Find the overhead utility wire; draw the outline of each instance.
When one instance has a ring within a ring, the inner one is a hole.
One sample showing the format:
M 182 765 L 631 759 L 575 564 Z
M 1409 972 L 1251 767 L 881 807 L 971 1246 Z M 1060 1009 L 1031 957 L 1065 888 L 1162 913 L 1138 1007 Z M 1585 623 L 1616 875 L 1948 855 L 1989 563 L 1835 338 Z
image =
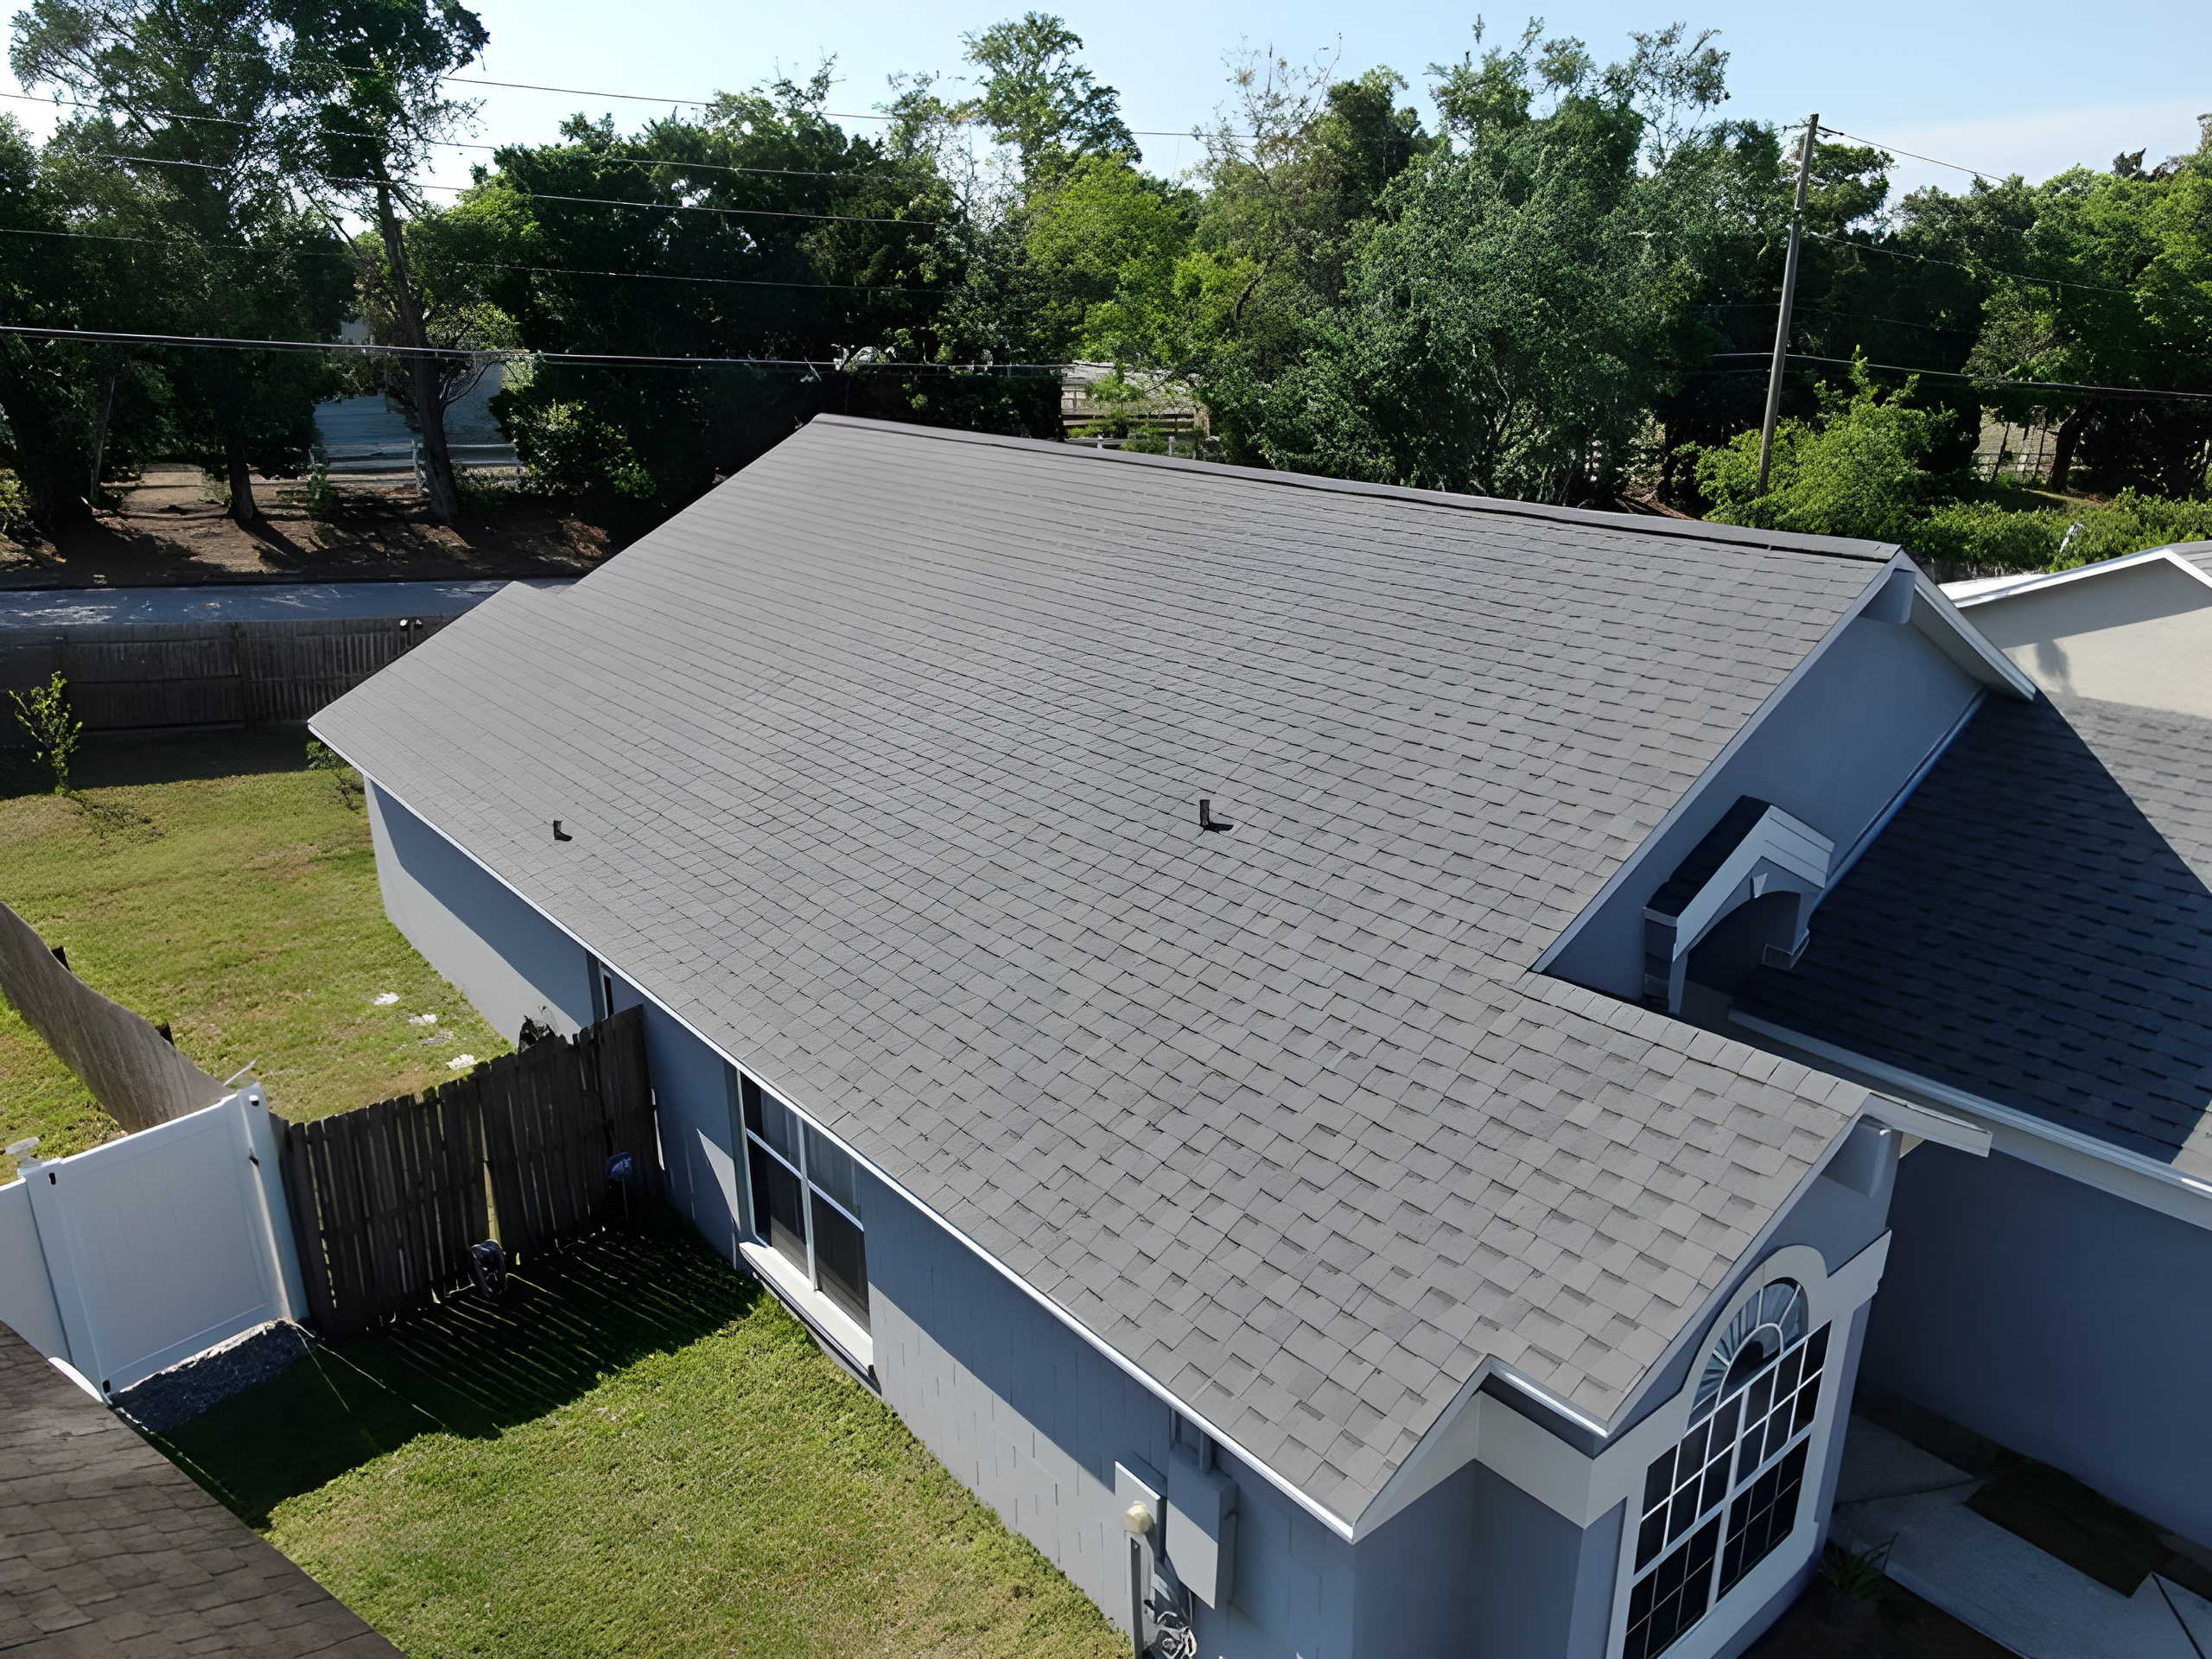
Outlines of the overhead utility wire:
M 2212 393 L 2090 384 L 2009 379 L 1999 377 L 1866 361 L 1866 366 L 1891 372 L 1970 381 L 1986 387 L 2074 391 L 2141 397 L 2165 398 L 2212 402 Z M 1865 359 L 1847 359 L 1791 352 L 1787 356 L 1793 361 L 1848 365 Z M 1734 352 L 1714 353 L 1714 359 L 1766 358 L 1765 352 Z
M 0 333 L 41 338 L 232 349 L 350 352 L 379 355 L 572 363 L 612 366 L 748 366 L 838 370 L 840 363 L 835 359 L 779 359 L 748 357 L 687 357 L 632 353 L 600 353 L 532 351 L 517 348 L 418 347 L 360 342 L 238 338 L 49 327 L 0 323 Z M 1058 371 L 1073 365 L 1057 363 L 1017 362 L 945 363 L 931 361 L 896 362 L 880 359 L 864 366 L 948 372 L 984 372 L 996 370 Z
M 1971 274 L 1999 276 L 2025 283 L 2061 287 L 2135 298 L 2133 290 L 2105 285 L 2089 284 L 2058 278 L 1974 265 L 1958 261 L 1882 247 L 1844 236 L 1809 230 L 1805 233 L 1822 240 L 1884 257 L 1923 264 L 1933 264 L 1965 270 Z
M 2006 176 L 1987 169 L 1977 168 L 1907 150 L 1886 142 L 1847 133 L 1831 127 L 1822 129 L 1830 135 L 1874 147 L 1894 156 L 1901 156 L 1967 174 L 1979 181 Z
M 849 179 L 864 178 L 869 175 L 859 171 L 746 167 L 668 157 L 612 156 L 605 158 L 632 165 L 672 167 L 752 175 Z M 245 127 L 254 124 L 229 118 L 156 110 L 129 112 L 172 121 L 194 122 Z M 0 92 L 0 99 L 103 110 L 105 106 L 80 100 Z M 518 146 L 469 143 L 458 141 L 424 140 L 427 146 L 493 153 Z M 334 136 L 374 138 L 376 134 L 336 130 Z
M 561 266 L 525 265 L 500 262 L 464 262 L 461 268 L 539 274 L 607 276 L 719 285 L 812 289 L 862 294 L 906 294 L 948 296 L 948 289 L 872 284 L 848 284 L 697 276 L 651 271 L 626 271 Z M 351 261 L 356 257 L 345 248 L 284 247 L 236 242 L 205 242 L 127 236 L 87 232 L 0 226 L 0 234 L 89 240 L 193 251 L 209 248 L 295 257 L 333 257 Z
M 942 228 L 942 222 L 776 209 L 719 207 L 683 203 L 660 203 L 510 189 L 509 193 L 522 199 L 672 212 L 693 212 L 727 215 L 806 219 L 812 221 L 861 223 L 925 229 Z M 107 152 L 64 150 L 60 154 L 139 164 L 179 167 L 222 173 L 229 168 L 194 162 Z M 416 188 L 464 194 L 476 187 L 360 178 L 332 178 L 324 183 L 358 185 L 388 185 L 396 188 Z

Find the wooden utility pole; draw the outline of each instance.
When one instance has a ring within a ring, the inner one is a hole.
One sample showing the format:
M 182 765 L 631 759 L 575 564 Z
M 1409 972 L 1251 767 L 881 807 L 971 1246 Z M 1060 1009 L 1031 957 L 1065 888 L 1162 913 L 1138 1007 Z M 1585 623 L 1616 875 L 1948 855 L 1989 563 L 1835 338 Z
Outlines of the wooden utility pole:
M 1808 191 L 1810 168 L 1819 130 L 1817 112 L 1808 118 L 1801 152 L 1793 213 L 1789 228 L 1783 279 L 1762 432 L 1757 494 L 1767 493 L 1773 442 L 1778 419 L 1783 379 L 1790 334 L 1795 288 L 1798 271 L 1803 216 Z

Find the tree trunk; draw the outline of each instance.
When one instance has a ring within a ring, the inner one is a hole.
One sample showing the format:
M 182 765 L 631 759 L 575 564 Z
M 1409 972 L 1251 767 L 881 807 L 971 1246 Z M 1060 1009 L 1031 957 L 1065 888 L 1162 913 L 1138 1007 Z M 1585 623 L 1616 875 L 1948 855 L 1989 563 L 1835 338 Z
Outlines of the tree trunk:
M 2067 416 L 2058 428 L 2055 435 L 2047 486 L 2050 490 L 2063 493 L 2072 468 L 2076 445 L 2094 407 L 2094 404 L 2085 404 Z
M 425 478 L 433 512 L 442 523 L 451 525 L 460 518 L 460 504 L 443 422 L 444 412 L 435 360 L 427 353 L 427 333 L 407 264 L 402 230 L 392 207 L 390 187 L 380 181 L 377 192 L 379 230 L 391 272 L 395 317 L 402 345 L 413 348 L 410 354 L 410 372 L 422 435 Z
M 264 520 L 253 494 L 250 468 L 242 444 L 235 440 L 226 439 L 225 455 L 231 493 L 231 516 L 241 527 L 252 528 L 259 526 Z
M 101 398 L 95 431 L 89 474 L 88 503 L 97 512 L 105 446 L 120 367 L 120 360 L 111 353 L 103 373 Z

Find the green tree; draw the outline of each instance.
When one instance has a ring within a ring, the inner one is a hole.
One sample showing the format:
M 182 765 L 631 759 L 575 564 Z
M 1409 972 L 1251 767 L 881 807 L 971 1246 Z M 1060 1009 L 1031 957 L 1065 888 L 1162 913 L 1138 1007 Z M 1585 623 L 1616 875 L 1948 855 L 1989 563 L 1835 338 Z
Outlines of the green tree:
M 956 373 L 939 366 L 956 346 L 942 327 L 941 306 L 963 269 L 955 238 L 963 214 L 925 131 L 883 140 L 850 136 L 823 111 L 830 84 L 827 67 L 811 79 L 721 97 L 699 118 L 658 120 L 632 136 L 576 118 L 556 144 L 508 147 L 463 206 L 500 224 L 510 251 L 489 294 L 531 350 L 735 359 L 697 366 L 598 367 L 543 362 L 493 404 L 536 471 L 559 487 L 663 511 L 683 504 L 823 409 L 1044 434 L 1057 418 L 1057 379 Z M 565 196 L 652 203 L 652 208 L 613 207 Z
M 427 163 L 430 148 L 467 122 L 474 106 L 447 96 L 445 77 L 479 57 L 490 38 L 477 15 L 454 0 L 268 0 L 287 103 L 282 139 L 300 181 L 321 203 L 354 207 L 372 223 L 382 247 L 392 334 L 406 357 L 422 435 L 425 477 L 433 512 L 446 524 L 456 520 L 461 510 L 446 438 L 441 384 L 449 377 L 429 333 L 423 298 L 410 265 L 402 214 L 419 214 L 424 204 L 414 178 Z
M 1303 359 L 1268 389 L 1255 445 L 1274 465 L 1387 481 L 1572 503 L 1608 497 L 1629 462 L 1662 379 L 1674 319 L 1697 297 L 1696 242 L 1677 221 L 1669 181 L 1699 149 L 1685 136 L 1720 94 L 1718 60 L 1675 32 L 1642 40 L 1633 58 L 1600 71 L 1579 41 L 1540 41 L 1533 26 L 1517 45 L 1440 73 L 1440 101 L 1456 143 L 1408 168 L 1384 194 L 1378 220 L 1354 239 L 1342 307 L 1308 323 Z M 1668 136 L 1664 151 L 1647 144 L 1655 130 Z
M 1078 157 L 1109 156 L 1135 162 L 1141 150 L 1119 114 L 1119 95 L 1114 88 L 1097 85 L 1090 71 L 1076 59 L 1084 42 L 1057 16 L 1032 11 L 963 38 L 967 60 L 983 71 L 982 92 L 959 112 L 988 129 L 995 142 L 1014 149 L 1025 188 L 1053 182 Z
M 327 225 L 297 207 L 287 186 L 274 123 L 283 88 L 268 52 L 268 17 L 262 0 L 157 0 L 126 7 L 41 0 L 17 19 L 12 62 L 23 81 L 67 89 L 89 112 L 63 124 L 49 150 L 49 165 L 69 167 L 73 195 L 100 215 L 103 234 L 123 238 L 138 277 L 134 328 L 236 339 L 316 339 L 334 336 L 351 289 L 342 247 Z M 315 353 L 191 348 L 167 354 L 184 446 L 229 481 L 232 514 L 243 525 L 259 523 L 250 472 L 292 476 L 302 468 L 312 444 L 314 404 L 338 384 L 330 365 Z M 112 401 L 114 381 L 103 386 L 102 409 Z
M 1821 385 L 1819 415 L 1810 422 L 1790 419 L 1777 428 L 1769 493 L 1757 491 L 1760 432 L 1748 429 L 1727 445 L 1698 449 L 1692 454 L 1700 486 L 1713 506 L 1710 516 L 1725 522 L 1770 529 L 1910 543 L 1929 510 L 1956 492 L 1958 480 L 1931 471 L 1929 463 L 1942 453 L 1948 437 L 1948 412 L 1911 406 L 1914 383 L 1908 381 L 1900 394 L 1885 396 L 1861 359 L 1853 363 L 1848 389 Z

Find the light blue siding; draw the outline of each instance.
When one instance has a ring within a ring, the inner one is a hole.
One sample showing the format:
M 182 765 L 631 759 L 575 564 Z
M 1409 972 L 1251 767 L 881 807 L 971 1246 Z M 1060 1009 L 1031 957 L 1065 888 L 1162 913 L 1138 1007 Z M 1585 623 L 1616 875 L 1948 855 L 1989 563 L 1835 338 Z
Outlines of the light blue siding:
M 1636 1001 L 1642 994 L 1644 903 L 1737 800 L 1745 795 L 1770 802 L 1833 840 L 1840 860 L 1872 824 L 1973 703 L 1981 687 L 1913 627 L 1861 619 L 1848 625 L 1714 775 L 1701 785 L 1688 810 L 1645 849 L 1623 886 L 1604 900 L 1548 969 L 1559 976 Z
M 387 916 L 422 956 L 459 988 L 492 1025 L 512 1041 L 527 1017 L 570 1033 L 592 1020 L 592 1001 L 585 954 L 578 944 L 372 781 L 365 791 Z
M 1983 1160 L 1929 1143 L 1905 1159 L 1898 1177 L 1890 1269 L 1869 1329 L 1867 1376 L 1995 1441 L 2059 1468 L 2184 1537 L 2212 1540 L 2212 1433 L 2207 1433 L 2206 1379 L 2212 1376 L 2212 1233 L 1999 1152 Z

